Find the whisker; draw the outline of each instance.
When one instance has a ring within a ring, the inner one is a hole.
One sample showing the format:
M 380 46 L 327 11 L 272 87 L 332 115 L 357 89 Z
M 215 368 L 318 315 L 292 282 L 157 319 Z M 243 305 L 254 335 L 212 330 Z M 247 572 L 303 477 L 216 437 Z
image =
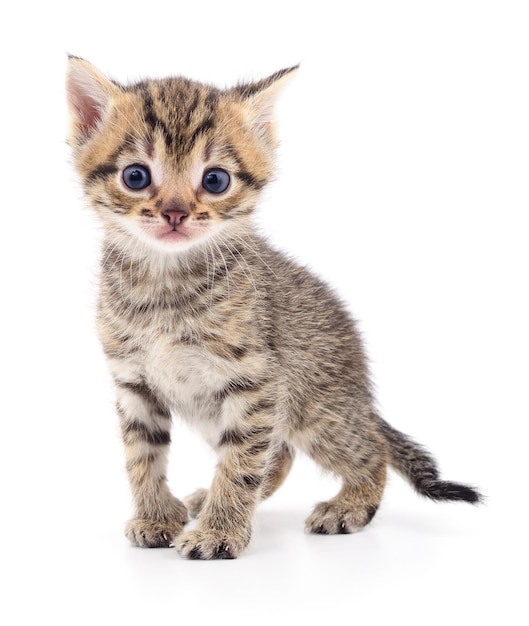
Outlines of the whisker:
M 253 287 L 255 293 L 258 293 L 257 287 L 251 268 L 246 260 L 242 254 L 235 255 L 234 250 L 239 253 L 239 250 L 235 246 L 231 246 L 229 242 L 225 242 L 229 253 L 235 261 L 241 270 L 248 279 Z M 244 263 L 244 268 L 239 260 L 239 256 Z
M 226 260 L 222 251 L 216 241 L 213 241 L 214 244 L 218 251 L 225 268 L 226 275 L 227 295 L 228 300 L 230 296 L 230 290 L 229 271 L 227 265 Z
M 278 278 L 274 271 L 272 267 L 269 265 L 258 251 L 256 246 L 252 246 L 249 241 L 235 234 L 232 234 L 232 237 L 238 241 L 247 249 L 253 254 L 265 265 L 275 278 Z

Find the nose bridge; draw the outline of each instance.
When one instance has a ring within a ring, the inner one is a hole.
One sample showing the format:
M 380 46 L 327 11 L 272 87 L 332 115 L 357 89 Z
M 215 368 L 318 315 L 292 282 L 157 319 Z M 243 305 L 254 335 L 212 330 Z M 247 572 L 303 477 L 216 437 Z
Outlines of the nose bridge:
M 175 213 L 180 213 L 187 214 L 188 212 L 187 203 L 180 197 L 176 196 L 172 196 L 166 200 L 162 202 L 161 211 L 162 214 Z
M 161 193 L 158 196 L 158 200 L 156 206 L 162 214 L 169 212 L 174 212 L 189 213 L 195 203 L 196 197 L 192 186 L 189 181 L 185 171 L 172 171 L 165 176 L 160 189 Z

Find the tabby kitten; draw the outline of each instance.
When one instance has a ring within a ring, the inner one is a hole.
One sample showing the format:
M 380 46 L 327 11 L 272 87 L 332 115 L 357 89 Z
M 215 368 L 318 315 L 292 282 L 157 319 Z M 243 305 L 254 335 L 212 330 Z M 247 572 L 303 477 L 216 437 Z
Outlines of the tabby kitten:
M 375 515 L 383 494 L 388 464 L 406 477 L 419 493 L 434 500 L 480 501 L 480 495 L 468 486 L 440 480 L 435 462 L 424 449 L 386 423 L 375 411 L 364 351 L 354 323 L 345 308 L 326 284 L 273 248 L 253 228 L 251 217 L 261 192 L 273 175 L 275 140 L 272 119 L 274 100 L 297 68 L 284 69 L 261 81 L 224 90 L 182 78 L 148 80 L 125 86 L 108 79 L 84 59 L 69 58 L 67 89 L 71 120 L 70 145 L 87 196 L 106 229 L 101 263 L 98 330 L 115 384 L 127 469 L 137 513 L 126 527 L 126 536 L 137 546 L 158 547 L 175 545 L 183 556 L 194 559 L 236 558 L 250 541 L 253 513 L 259 501 L 271 495 L 287 477 L 296 448 L 313 458 L 320 467 L 342 478 L 341 491 L 331 500 L 318 504 L 306 521 L 308 532 L 325 534 L 352 533 L 364 527 Z M 172 411 L 198 428 L 218 453 L 218 464 L 210 490 L 199 490 L 183 503 L 171 494 L 165 481 Z M 195 530 L 183 531 L 189 515 L 199 518 Z

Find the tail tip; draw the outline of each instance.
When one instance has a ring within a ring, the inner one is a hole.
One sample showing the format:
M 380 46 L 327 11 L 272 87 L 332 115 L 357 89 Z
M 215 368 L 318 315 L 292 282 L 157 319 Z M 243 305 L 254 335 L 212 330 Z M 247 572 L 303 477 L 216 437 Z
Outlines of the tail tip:
M 484 496 L 475 488 L 464 484 L 442 481 L 437 481 L 431 484 L 426 485 L 419 491 L 425 496 L 435 501 L 460 501 L 469 503 L 474 505 L 478 505 L 484 503 Z

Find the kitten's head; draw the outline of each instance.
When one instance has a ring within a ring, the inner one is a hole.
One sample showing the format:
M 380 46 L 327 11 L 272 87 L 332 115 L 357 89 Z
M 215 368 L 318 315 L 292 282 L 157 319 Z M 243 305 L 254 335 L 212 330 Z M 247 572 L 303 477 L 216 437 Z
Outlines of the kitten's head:
M 88 197 L 109 231 L 120 236 L 133 236 L 166 252 L 180 252 L 245 219 L 254 209 L 260 191 L 272 177 L 275 141 L 272 122 L 272 110 L 277 94 L 294 68 L 283 70 L 261 81 L 224 90 L 178 77 L 143 81 L 126 87 L 108 79 L 89 63 L 71 56 L 68 69 L 67 90 L 71 119 L 70 145 Z

